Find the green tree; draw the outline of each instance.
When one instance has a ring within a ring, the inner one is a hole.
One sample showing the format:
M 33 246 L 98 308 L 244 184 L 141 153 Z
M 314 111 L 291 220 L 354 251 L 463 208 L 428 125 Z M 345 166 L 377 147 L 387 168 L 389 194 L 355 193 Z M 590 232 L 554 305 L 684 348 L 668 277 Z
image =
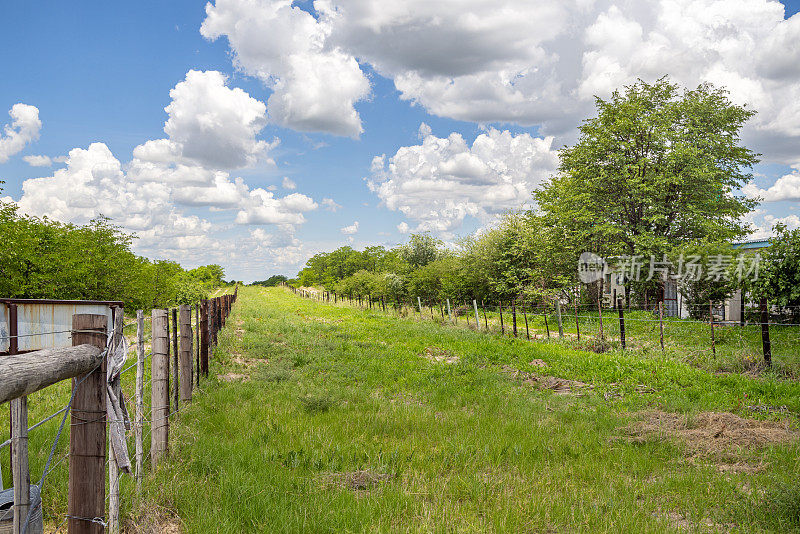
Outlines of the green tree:
M 705 84 L 693 90 L 685 90 L 663 78 L 652 84 L 641 81 L 614 92 L 608 101 L 596 97 L 597 116 L 587 120 L 579 127 L 580 137 L 576 144 L 561 151 L 558 173 L 534 194 L 547 225 L 561 229 L 565 247 L 572 251 L 575 261 L 580 251 L 587 250 L 607 256 L 622 254 L 662 257 L 676 246 L 711 237 L 720 241 L 732 240 L 745 234 L 748 228 L 740 219 L 756 205 L 756 201 L 735 195 L 734 191 L 750 180 L 749 170 L 758 161 L 758 155 L 741 145 L 739 131 L 754 112 L 732 103 L 724 90 Z
M 267 280 L 259 281 L 255 281 L 250 285 L 258 285 L 266 287 L 273 287 L 285 282 L 289 279 L 284 275 L 272 275 Z
M 800 229 L 789 230 L 784 224 L 780 223 L 773 227 L 774 236 L 770 240 L 770 245 L 762 254 L 757 280 L 751 285 L 755 295 L 767 298 L 770 303 L 783 307 L 792 307 L 792 312 L 795 316 L 800 315 Z
M 443 244 L 441 240 L 435 238 L 427 233 L 411 234 L 409 243 L 400 248 L 401 257 L 413 268 L 417 268 L 422 267 L 434 261 L 441 256 L 441 248 Z

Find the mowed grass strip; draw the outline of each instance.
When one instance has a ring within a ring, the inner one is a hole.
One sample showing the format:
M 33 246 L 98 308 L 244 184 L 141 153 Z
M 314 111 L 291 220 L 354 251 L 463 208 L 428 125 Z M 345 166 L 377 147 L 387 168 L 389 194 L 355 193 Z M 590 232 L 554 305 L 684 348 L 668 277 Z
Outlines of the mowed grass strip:
M 648 413 L 675 412 L 683 415 L 689 428 L 702 412 L 734 412 L 742 417 L 755 417 L 746 405 L 785 406 L 794 413 L 759 416 L 794 437 L 800 387 L 792 382 L 730 374 L 719 377 L 675 360 L 643 359 L 620 353 L 596 354 L 473 332 L 301 299 L 282 289 L 243 288 L 214 356 L 212 371 L 215 377 L 171 426 L 171 456 L 146 483 L 148 506 L 136 507 L 128 484 L 125 500 L 130 527 L 143 524 L 155 513 L 178 518 L 184 532 L 666 532 L 682 529 L 702 531 L 790 531 L 800 528 L 797 439 L 700 453 L 675 436 L 631 433 L 629 428 Z M 568 392 L 539 388 L 545 375 L 574 381 Z

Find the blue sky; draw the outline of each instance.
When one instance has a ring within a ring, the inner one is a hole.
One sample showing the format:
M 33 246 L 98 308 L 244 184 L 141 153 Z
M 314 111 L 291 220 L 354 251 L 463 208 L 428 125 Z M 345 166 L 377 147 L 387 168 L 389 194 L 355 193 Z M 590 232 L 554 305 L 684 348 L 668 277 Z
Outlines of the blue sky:
M 356 246 L 402 243 L 409 231 L 429 230 L 449 241 L 491 223 L 502 210 L 525 205 L 531 190 L 554 171 L 555 149 L 574 140 L 576 124 L 592 111 L 591 98 L 640 76 L 651 80 L 665 73 L 688 86 L 707 80 L 728 86 L 734 99 L 756 107 L 760 119 L 745 132 L 745 140 L 765 155 L 749 193 L 770 199 L 751 218 L 760 236 L 778 219 L 798 226 L 795 206 L 800 193 L 800 59 L 800 1 L 785 2 L 785 15 L 776 2 L 749 0 L 687 2 L 680 13 L 667 11 L 659 2 L 496 2 L 465 0 L 461 3 L 398 2 L 390 8 L 376 0 L 330 0 L 316 3 L 219 1 L 206 10 L 204 2 L 79 2 L 4 3 L 0 20 L 0 124 L 18 133 L 0 135 L 0 178 L 6 182 L 2 193 L 28 213 L 81 223 L 101 212 L 141 236 L 136 251 L 151 257 L 169 257 L 187 265 L 220 262 L 231 277 L 252 280 L 278 273 L 294 274 L 310 254 L 345 244 Z M 34 167 L 30 156 L 48 156 Z

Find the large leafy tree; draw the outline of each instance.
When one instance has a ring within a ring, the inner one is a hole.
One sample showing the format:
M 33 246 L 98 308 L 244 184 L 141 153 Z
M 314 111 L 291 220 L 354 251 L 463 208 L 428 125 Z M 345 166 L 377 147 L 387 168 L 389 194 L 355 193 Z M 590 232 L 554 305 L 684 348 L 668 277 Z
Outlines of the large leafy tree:
M 605 255 L 624 254 L 660 257 L 681 244 L 711 237 L 719 241 L 735 239 L 745 234 L 748 228 L 740 219 L 756 205 L 756 201 L 735 195 L 735 191 L 752 178 L 749 169 L 758 161 L 758 155 L 741 145 L 739 131 L 754 112 L 731 102 L 724 90 L 705 84 L 693 90 L 685 90 L 663 78 L 652 84 L 640 81 L 612 94 L 610 100 L 596 99 L 597 115 L 580 125 L 580 137 L 576 144 L 561 151 L 558 174 L 534 194 L 547 225 L 562 228 L 564 244 L 576 256 L 584 249 Z
M 750 285 L 756 294 L 767 298 L 771 304 L 789 308 L 794 317 L 800 315 L 800 229 L 789 230 L 784 224 L 778 223 L 773 228 L 774 237 L 770 239 L 770 245 L 762 254 L 762 260 L 757 280 Z

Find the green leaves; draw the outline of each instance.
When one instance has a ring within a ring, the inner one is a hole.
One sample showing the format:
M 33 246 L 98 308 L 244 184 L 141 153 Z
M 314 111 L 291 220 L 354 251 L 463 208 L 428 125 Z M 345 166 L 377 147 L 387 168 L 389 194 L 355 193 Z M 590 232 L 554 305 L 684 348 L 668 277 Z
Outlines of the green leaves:
M 739 144 L 739 130 L 754 112 L 730 103 L 725 91 L 706 84 L 694 90 L 683 90 L 663 78 L 652 84 L 640 81 L 612 94 L 610 100 L 596 99 L 598 115 L 580 125 L 580 139 L 575 145 L 562 150 L 559 174 L 534 194 L 548 226 L 561 226 L 571 248 L 589 250 L 605 255 L 624 254 L 662 255 L 675 246 L 712 235 L 719 240 L 732 240 L 745 234 L 747 228 L 739 219 L 754 207 L 753 201 L 733 196 L 732 192 L 750 180 L 749 170 L 758 160 L 758 155 Z
M 757 290 L 767 297 L 771 304 L 796 307 L 791 310 L 795 316 L 800 315 L 800 260 L 800 229 L 790 230 L 783 224 L 779 223 L 773 227 L 774 237 L 770 239 L 770 245 L 763 253 L 762 264 L 758 281 L 754 284 Z
M 0 203 L 0 272 L 0 296 L 15 298 L 98 300 L 120 300 L 129 308 L 149 309 L 156 306 L 166 307 L 178 303 L 192 303 L 206 296 L 208 290 L 221 284 L 224 273 L 219 265 L 210 265 L 187 271 L 173 261 L 152 261 L 135 255 L 131 250 L 133 236 L 124 232 L 107 218 L 99 217 L 82 226 L 61 223 L 44 218 L 31 217 L 19 214 L 15 205 Z

